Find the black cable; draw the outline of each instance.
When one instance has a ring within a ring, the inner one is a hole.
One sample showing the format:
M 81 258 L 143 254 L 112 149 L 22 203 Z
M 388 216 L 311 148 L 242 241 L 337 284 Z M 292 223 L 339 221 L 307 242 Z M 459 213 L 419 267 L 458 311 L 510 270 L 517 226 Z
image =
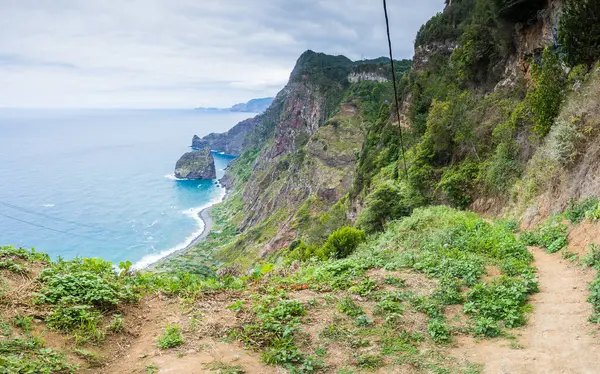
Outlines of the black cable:
M 51 228 L 49 227 L 37 224 L 27 221 L 11 216 L 0 213 L 0 217 L 1 216 L 23 223 L 36 227 L 44 229 L 51 231 L 68 235 L 73 236 L 84 238 L 90 240 L 96 241 L 100 241 L 100 240 L 90 237 L 69 232 Z
M 392 74 L 394 93 L 396 110 L 398 123 L 401 149 L 403 162 L 405 174 L 406 179 L 408 180 L 408 173 L 405 155 L 405 151 L 404 147 L 400 115 L 399 108 L 399 104 L 396 80 L 396 73 L 394 67 L 394 62 L 392 50 L 392 46 L 390 34 L 389 23 L 387 8 L 386 0 L 383 0 L 383 5 L 385 17 L 389 52 Z
M 3 205 L 7 207 L 27 213 L 34 215 L 36 215 L 50 219 L 74 225 L 95 229 L 95 230 L 106 231 L 114 233 L 119 233 L 119 232 L 112 230 L 99 227 L 65 219 L 60 218 L 30 210 L 30 209 L 25 208 L 4 202 L 0 201 L 0 205 Z

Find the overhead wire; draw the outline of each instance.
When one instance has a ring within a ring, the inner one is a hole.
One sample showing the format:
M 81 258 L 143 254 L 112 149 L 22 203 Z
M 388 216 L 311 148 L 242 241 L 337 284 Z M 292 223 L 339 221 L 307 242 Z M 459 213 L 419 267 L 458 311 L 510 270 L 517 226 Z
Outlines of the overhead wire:
M 24 220 L 8 215 L 1 213 L 0 212 L 0 216 L 2 216 L 13 220 L 33 226 L 51 231 L 68 235 L 78 237 L 84 238 L 90 240 L 97 241 L 101 241 L 99 240 L 91 237 L 70 232 L 52 228 L 50 227 L 38 224 L 28 221 Z
M 387 35 L 390 61 L 392 73 L 393 85 L 396 111 L 398 123 L 400 143 L 405 176 L 408 181 L 408 172 L 405 155 L 405 151 L 402 131 L 399 104 L 397 85 L 396 78 L 396 72 L 394 66 L 394 62 L 392 49 L 392 45 L 390 33 L 388 13 L 386 0 L 383 0 L 383 5 L 385 17 Z
M 100 227 L 79 222 L 65 219 L 57 217 L 43 213 L 38 212 L 19 206 L 12 204 L 6 202 L 0 201 L 0 205 L 30 214 L 40 216 L 49 219 L 78 226 L 89 228 L 101 231 L 105 231 L 115 233 L 120 233 L 113 230 Z

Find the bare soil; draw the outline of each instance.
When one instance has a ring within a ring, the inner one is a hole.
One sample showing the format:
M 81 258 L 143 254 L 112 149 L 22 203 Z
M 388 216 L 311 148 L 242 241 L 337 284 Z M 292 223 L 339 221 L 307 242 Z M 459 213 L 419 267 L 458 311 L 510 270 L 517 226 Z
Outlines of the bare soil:
M 599 328 L 587 321 L 592 312 L 591 306 L 586 300 L 588 295 L 587 284 L 593 277 L 593 272 L 579 267 L 555 255 L 548 254 L 538 248 L 530 248 L 536 260 L 534 264 L 538 269 L 540 292 L 532 296 L 533 311 L 526 327 L 512 332 L 517 336 L 516 342 L 510 343 L 506 340 L 489 340 L 477 341 L 469 337 L 460 337 L 451 351 L 452 355 L 460 359 L 484 364 L 484 373 L 496 374 L 531 373 L 559 373 L 582 374 L 600 373 L 600 361 L 598 357 L 600 345 L 596 336 Z

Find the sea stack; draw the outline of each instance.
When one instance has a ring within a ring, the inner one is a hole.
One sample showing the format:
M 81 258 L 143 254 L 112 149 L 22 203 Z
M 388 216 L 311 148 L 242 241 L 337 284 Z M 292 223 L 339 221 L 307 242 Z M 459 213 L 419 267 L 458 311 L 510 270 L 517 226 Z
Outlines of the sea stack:
M 182 179 L 199 180 L 207 180 L 216 178 L 216 171 L 214 159 L 208 146 L 204 146 L 196 150 L 186 153 L 177 161 L 175 168 L 175 177 Z

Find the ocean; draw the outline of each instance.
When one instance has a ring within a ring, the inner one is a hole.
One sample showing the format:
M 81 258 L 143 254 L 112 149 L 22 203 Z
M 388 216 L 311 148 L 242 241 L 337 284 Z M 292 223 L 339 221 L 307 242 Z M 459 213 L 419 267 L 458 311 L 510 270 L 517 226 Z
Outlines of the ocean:
M 142 268 L 190 243 L 203 230 L 203 223 L 197 216 L 198 211 L 221 200 L 225 191 L 213 181 L 180 181 L 173 177 L 174 164 L 183 153 L 190 150 L 192 136 L 226 131 L 242 120 L 253 115 L 248 113 L 207 113 L 191 110 L 24 110 L 0 109 L 0 244 L 31 248 L 48 253 L 52 258 L 99 257 L 112 262 L 130 261 L 138 268 Z M 222 176 L 231 156 L 215 154 L 218 179 Z

